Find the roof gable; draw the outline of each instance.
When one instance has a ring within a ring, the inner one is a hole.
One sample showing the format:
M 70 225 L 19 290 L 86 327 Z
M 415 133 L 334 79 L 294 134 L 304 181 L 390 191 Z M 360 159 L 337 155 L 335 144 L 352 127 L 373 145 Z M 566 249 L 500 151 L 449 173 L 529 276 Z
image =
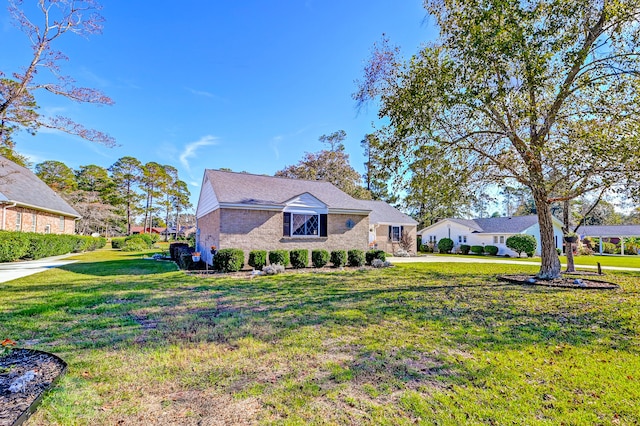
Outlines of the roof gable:
M 41 180 L 31 171 L 9 160 L 4 157 L 0 156 L 0 202 L 5 202 L 16 203 L 22 206 L 45 211 L 66 216 L 80 218 L 80 215 L 64 200 L 54 191 Z

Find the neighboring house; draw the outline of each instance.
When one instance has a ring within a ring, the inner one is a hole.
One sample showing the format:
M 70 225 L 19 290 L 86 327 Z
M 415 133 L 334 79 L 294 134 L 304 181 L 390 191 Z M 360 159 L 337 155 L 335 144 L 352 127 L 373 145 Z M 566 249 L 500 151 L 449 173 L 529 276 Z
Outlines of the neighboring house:
M 0 206 L 1 210 L 0 225 L 1 230 L 59 234 L 75 234 L 75 221 L 81 217 L 73 208 L 31 171 L 5 158 L 0 155 Z
M 215 170 L 205 170 L 196 213 L 197 221 L 196 246 L 204 261 L 211 264 L 212 258 L 210 251 L 213 245 L 218 249 L 239 248 L 245 252 L 245 265 L 250 250 L 260 249 L 267 250 L 304 248 L 309 250 L 318 249 L 335 250 L 368 249 L 369 218 L 370 208 L 360 200 L 356 200 L 328 182 L 300 180 Z
M 145 228 L 141 226 L 132 226 L 131 229 L 131 233 L 132 235 L 144 233 L 164 234 L 166 232 L 166 228 L 164 227 L 153 227 L 149 228 L 148 226 L 145 230 Z
M 583 240 L 584 237 L 594 237 L 599 239 L 598 253 L 603 254 L 603 242 L 608 241 L 617 244 L 627 238 L 640 238 L 640 225 L 615 225 L 585 226 L 579 227 L 577 232 Z M 621 244 L 621 254 L 624 255 L 624 244 Z
M 400 247 L 400 243 L 403 233 L 407 234 L 411 246 L 407 251 L 415 254 L 417 233 L 417 222 L 409 216 L 399 211 L 384 201 L 364 200 L 360 202 L 371 210 L 369 217 L 369 247 L 376 248 L 391 253 L 395 253 Z
M 540 230 L 537 215 L 527 216 L 497 217 L 493 218 L 463 219 L 447 218 L 419 231 L 418 235 L 422 235 L 422 244 L 431 244 L 435 246 L 441 238 L 451 238 L 454 242 L 454 251 L 458 251 L 461 245 L 492 245 L 497 246 L 499 250 L 498 255 L 518 256 L 515 252 L 506 247 L 506 241 L 508 237 L 518 234 L 526 234 L 534 236 L 537 242 L 536 255 L 540 255 Z M 557 219 L 553 217 L 555 247 L 561 249 L 563 242 L 562 223 Z

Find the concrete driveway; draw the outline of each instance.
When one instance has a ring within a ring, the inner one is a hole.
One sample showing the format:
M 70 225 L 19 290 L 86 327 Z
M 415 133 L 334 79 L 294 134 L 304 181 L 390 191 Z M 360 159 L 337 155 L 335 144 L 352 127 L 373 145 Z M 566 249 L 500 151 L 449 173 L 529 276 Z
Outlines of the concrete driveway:
M 73 254 L 67 254 L 58 256 L 40 259 L 39 260 L 16 262 L 4 263 L 0 263 L 0 282 L 5 282 L 31 275 L 64 265 L 76 262 L 76 260 L 64 260 L 65 258 L 75 255 Z
M 539 266 L 541 262 L 526 262 L 501 258 L 482 257 L 474 258 L 463 256 L 428 256 L 406 257 L 388 257 L 387 260 L 395 264 L 406 263 L 490 263 L 515 264 L 522 265 L 532 265 Z M 602 270 L 610 270 L 631 271 L 640 272 L 640 268 L 611 266 L 602 266 Z M 580 269 L 591 269 L 596 270 L 598 266 L 592 265 L 585 265 L 575 264 L 575 268 Z M 566 264 L 562 264 L 562 268 L 566 268 Z

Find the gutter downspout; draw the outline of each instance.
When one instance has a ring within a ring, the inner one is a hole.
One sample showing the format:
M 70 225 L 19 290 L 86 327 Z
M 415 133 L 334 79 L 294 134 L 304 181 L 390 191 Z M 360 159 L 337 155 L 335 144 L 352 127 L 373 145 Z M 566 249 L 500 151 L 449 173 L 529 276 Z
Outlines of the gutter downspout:
M 2 230 L 5 230 L 6 226 L 6 209 L 9 208 L 15 207 L 17 204 L 15 201 L 14 203 L 10 205 L 6 204 L 3 206 L 2 225 Z

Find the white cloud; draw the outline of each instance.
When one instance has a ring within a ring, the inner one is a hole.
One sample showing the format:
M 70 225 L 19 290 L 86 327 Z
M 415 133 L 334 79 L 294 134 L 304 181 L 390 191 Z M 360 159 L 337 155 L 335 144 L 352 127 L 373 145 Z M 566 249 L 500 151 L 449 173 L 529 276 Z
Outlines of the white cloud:
M 213 93 L 207 91 L 201 90 L 197 90 L 192 88 L 186 87 L 186 90 L 195 95 L 200 96 L 206 97 L 214 99 L 221 99 L 221 98 Z
M 216 137 L 209 135 L 203 137 L 197 141 L 187 144 L 184 149 L 179 158 L 180 162 L 190 174 L 191 170 L 189 160 L 190 158 L 194 158 L 196 155 L 196 151 L 201 147 L 215 145 L 218 143 Z
M 276 159 L 280 158 L 279 146 L 281 141 L 283 140 L 283 136 L 279 135 L 274 137 L 273 137 L 271 141 L 269 143 L 270 148 L 272 149 L 275 155 Z

